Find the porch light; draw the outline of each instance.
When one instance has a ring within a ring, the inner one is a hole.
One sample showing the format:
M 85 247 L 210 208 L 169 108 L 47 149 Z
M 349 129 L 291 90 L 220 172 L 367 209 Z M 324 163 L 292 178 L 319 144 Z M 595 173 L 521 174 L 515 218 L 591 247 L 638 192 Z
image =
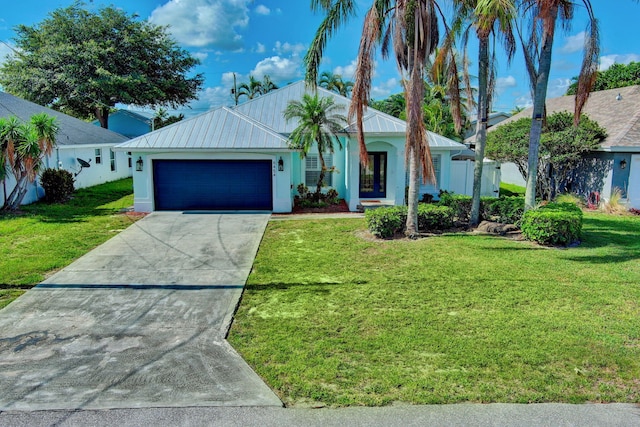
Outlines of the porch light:
M 140 172 L 143 171 L 143 161 L 140 155 L 139 158 L 136 162 L 136 171 Z
M 278 171 L 284 171 L 284 164 L 283 159 L 281 156 L 278 161 Z
M 627 163 L 626 159 L 622 159 L 619 164 L 621 169 L 625 169 L 627 165 Z

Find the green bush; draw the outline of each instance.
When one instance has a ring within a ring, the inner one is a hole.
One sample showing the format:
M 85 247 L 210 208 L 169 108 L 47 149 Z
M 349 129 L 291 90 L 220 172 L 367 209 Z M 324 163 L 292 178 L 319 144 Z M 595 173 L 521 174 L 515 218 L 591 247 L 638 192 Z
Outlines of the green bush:
M 385 238 L 392 237 L 395 233 L 403 231 L 406 222 L 407 214 L 407 206 L 395 206 L 391 207 L 384 207 L 365 211 L 365 218 L 367 226 L 371 233 L 378 237 Z
M 519 225 L 523 215 L 525 206 L 524 197 L 514 196 L 509 197 L 491 198 L 483 200 L 481 204 L 485 207 L 482 211 L 484 219 L 491 219 L 501 223 L 514 224 Z
M 550 203 L 536 209 L 528 211 L 523 215 L 521 229 L 524 237 L 529 240 L 535 241 L 541 244 L 550 245 L 561 245 L 566 246 L 579 240 L 581 236 L 583 211 L 573 203 Z
M 453 227 L 453 211 L 450 207 L 431 204 L 419 204 L 418 209 L 418 227 L 419 231 L 444 230 Z
M 63 203 L 69 200 L 74 191 L 74 178 L 72 174 L 65 170 L 48 168 L 42 172 L 40 181 L 45 193 L 45 201 L 49 203 Z
M 463 222 L 469 222 L 471 209 L 472 200 L 471 196 L 456 194 L 444 191 L 439 194 L 440 199 L 438 204 L 442 206 L 446 206 L 452 209 L 454 218 L 458 221 Z

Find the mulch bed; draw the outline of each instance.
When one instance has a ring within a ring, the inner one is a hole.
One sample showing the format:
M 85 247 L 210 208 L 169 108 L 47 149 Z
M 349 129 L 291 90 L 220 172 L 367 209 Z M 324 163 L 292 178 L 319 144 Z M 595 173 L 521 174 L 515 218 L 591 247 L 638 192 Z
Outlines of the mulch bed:
M 310 213 L 346 213 L 350 212 L 348 206 L 344 200 L 340 200 L 338 204 L 330 205 L 325 207 L 311 208 L 303 208 L 299 206 L 294 206 L 291 212 L 297 214 Z

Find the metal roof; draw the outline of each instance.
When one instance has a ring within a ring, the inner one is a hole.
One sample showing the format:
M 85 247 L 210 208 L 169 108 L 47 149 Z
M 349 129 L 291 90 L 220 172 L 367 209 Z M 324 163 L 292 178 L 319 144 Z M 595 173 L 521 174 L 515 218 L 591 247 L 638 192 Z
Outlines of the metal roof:
M 288 142 L 287 138 L 242 114 L 225 107 L 221 107 L 146 134 L 121 144 L 117 148 L 121 150 L 132 151 L 140 149 L 183 149 L 200 150 L 223 149 L 288 149 Z
M 125 136 L 102 128 L 57 111 L 14 96 L 4 92 L 0 92 L 0 117 L 4 117 L 15 116 L 25 122 L 29 121 L 31 116 L 40 113 L 45 113 L 58 119 L 59 130 L 56 140 L 58 146 L 89 144 L 118 144 L 129 139 Z

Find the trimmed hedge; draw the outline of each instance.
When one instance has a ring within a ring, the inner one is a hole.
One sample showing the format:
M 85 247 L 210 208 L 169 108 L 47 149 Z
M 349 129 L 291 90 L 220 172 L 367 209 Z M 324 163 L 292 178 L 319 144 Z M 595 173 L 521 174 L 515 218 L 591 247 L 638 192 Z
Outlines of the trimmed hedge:
M 431 204 L 418 204 L 418 227 L 419 231 L 443 230 L 451 228 L 453 225 L 453 211 L 450 207 Z
M 525 238 L 546 245 L 560 245 L 567 246 L 574 242 L 579 241 L 581 236 L 583 215 L 582 210 L 574 204 L 570 203 L 550 203 L 536 209 L 528 211 L 523 215 L 521 230 Z
M 407 206 L 394 206 L 392 207 L 384 207 L 365 211 L 365 218 L 367 226 L 371 233 L 378 237 L 385 238 L 392 237 L 395 233 L 404 232 L 407 218 Z M 418 204 L 418 230 L 422 232 L 431 231 L 440 231 L 453 227 L 453 212 L 451 208 L 444 206 L 440 206 L 433 204 Z
M 524 197 L 516 196 L 510 196 L 508 197 L 503 197 L 481 201 L 481 205 L 485 205 L 482 211 L 484 219 L 493 219 L 500 223 L 520 225 L 525 206 Z
M 365 213 L 365 218 L 369 231 L 377 237 L 386 238 L 392 237 L 395 233 L 403 231 L 406 223 L 407 211 L 407 206 L 394 206 L 392 207 L 384 207 L 368 210 Z
M 442 206 L 446 206 L 452 209 L 453 215 L 455 219 L 461 222 L 469 222 L 472 202 L 472 197 L 465 195 L 451 193 L 444 191 L 439 194 L 440 199 L 438 204 Z
M 42 172 L 40 180 L 42 186 L 45 192 L 45 201 L 49 203 L 63 203 L 69 200 L 74 191 L 74 178 L 71 173 L 63 169 L 59 169 L 47 168 Z

